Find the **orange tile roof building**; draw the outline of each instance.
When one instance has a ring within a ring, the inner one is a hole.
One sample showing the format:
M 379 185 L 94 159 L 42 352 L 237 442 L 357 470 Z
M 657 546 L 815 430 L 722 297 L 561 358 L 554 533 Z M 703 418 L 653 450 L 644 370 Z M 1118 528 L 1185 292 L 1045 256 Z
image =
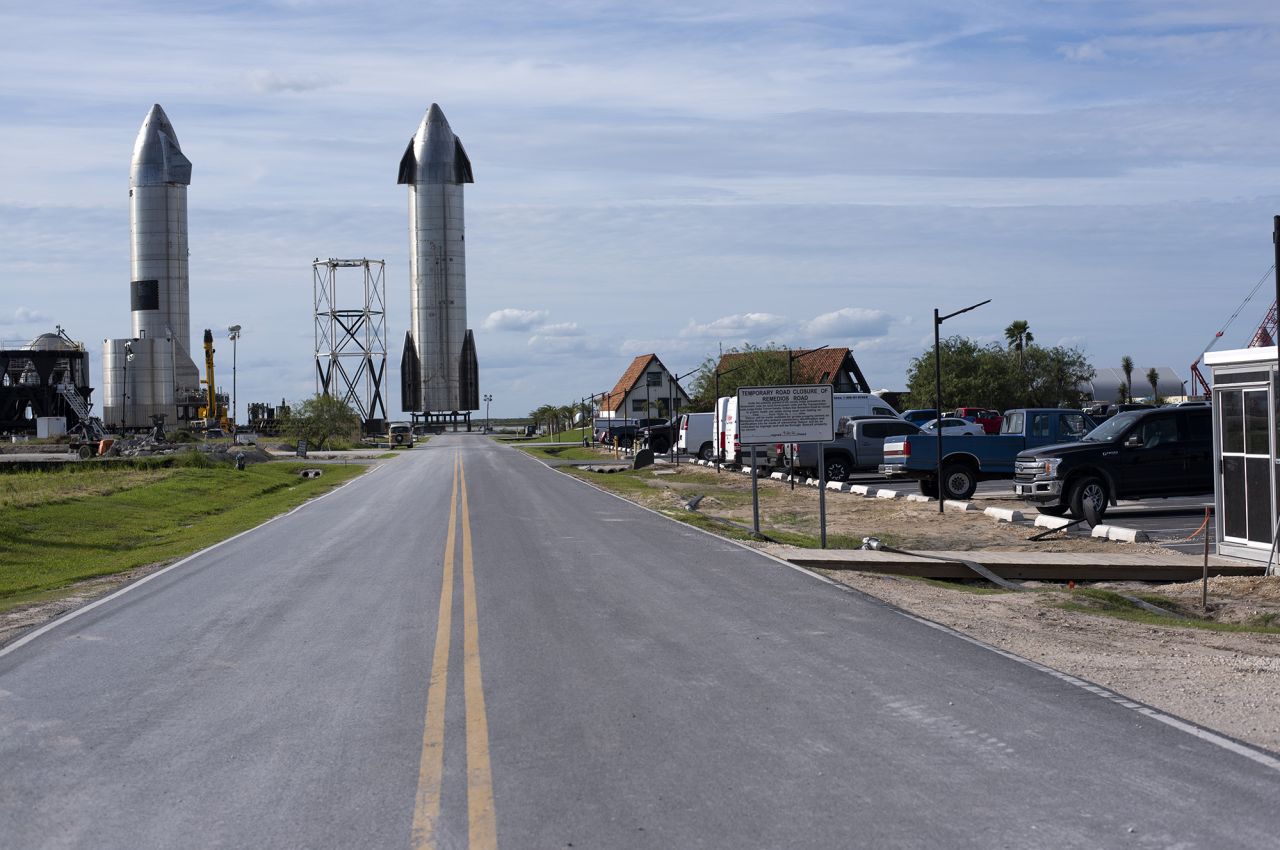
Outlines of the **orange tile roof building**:
M 636 357 L 611 390 L 600 398 L 596 412 L 597 418 L 614 419 L 668 418 L 679 413 L 690 402 L 690 397 L 675 379 L 674 375 L 664 366 L 656 354 L 651 353 Z
M 831 384 L 836 392 L 861 392 L 868 393 L 872 391 L 849 348 L 825 348 L 733 353 L 723 354 L 716 369 L 723 374 L 736 367 L 747 358 L 767 356 L 775 356 L 780 359 L 790 358 L 790 384 Z

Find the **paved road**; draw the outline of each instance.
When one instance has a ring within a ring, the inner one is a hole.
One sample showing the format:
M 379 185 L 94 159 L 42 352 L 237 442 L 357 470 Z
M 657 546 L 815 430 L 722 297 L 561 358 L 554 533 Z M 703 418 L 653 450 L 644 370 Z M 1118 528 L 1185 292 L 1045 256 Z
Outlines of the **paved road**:
M 688 848 L 989 847 L 1264 847 L 1278 842 L 1280 761 L 1098 694 L 736 546 L 636 508 L 483 438 L 445 434 L 311 505 L 190 560 L 0 656 L 0 844 L 7 848 L 330 847 Z

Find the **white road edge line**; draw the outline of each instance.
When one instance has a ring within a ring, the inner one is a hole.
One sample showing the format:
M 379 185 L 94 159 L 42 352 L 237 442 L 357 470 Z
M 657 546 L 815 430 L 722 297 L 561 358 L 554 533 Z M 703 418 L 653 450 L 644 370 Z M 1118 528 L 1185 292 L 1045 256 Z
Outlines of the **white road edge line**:
M 308 500 L 287 512 L 273 517 L 255 526 L 191 554 L 172 564 L 133 582 L 106 596 L 71 611 L 25 635 L 0 649 L 0 659 L 8 655 L 42 635 L 96 608 L 213 550 L 306 508 L 358 481 L 364 480 L 386 465 L 379 463 L 364 474 L 343 483 L 320 495 Z
M 1106 700 L 1174 728 L 1280 773 L 1280 758 L 1151 707 L 1134 701 L 1087 681 L 1059 671 L 990 644 L 946 626 L 903 610 L 892 604 L 765 552 L 686 523 L 682 523 L 657 511 L 631 501 L 589 482 L 563 472 L 566 477 L 667 520 L 739 547 L 848 593 L 858 595 L 885 606 L 902 616 L 1051 676 Z M 560 471 L 523 452 L 518 453 L 553 471 Z

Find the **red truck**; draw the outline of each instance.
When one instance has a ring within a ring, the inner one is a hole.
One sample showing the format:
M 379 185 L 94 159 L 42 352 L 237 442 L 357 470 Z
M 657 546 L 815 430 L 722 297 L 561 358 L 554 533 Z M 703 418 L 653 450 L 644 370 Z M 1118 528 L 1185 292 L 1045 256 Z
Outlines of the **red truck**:
M 973 407 L 964 407 L 956 409 L 949 415 L 971 421 L 982 426 L 986 434 L 999 434 L 1003 417 L 999 411 L 989 409 Z

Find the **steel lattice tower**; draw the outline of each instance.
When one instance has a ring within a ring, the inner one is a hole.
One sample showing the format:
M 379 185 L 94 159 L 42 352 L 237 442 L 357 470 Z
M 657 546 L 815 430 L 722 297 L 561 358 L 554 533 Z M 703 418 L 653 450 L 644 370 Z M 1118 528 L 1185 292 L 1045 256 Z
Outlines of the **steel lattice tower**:
M 360 416 L 366 433 L 381 433 L 387 416 L 382 392 L 387 358 L 384 260 L 331 259 L 313 261 L 313 293 L 315 328 L 316 391 L 344 401 Z M 359 306 L 338 301 L 338 269 L 362 269 L 363 300 Z

